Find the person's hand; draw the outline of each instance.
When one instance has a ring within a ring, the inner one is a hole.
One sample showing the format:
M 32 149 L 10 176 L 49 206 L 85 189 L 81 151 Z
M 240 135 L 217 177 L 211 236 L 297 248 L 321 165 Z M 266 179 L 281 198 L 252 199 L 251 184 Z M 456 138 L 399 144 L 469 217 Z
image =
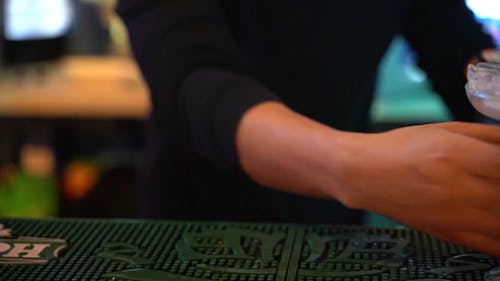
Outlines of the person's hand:
M 409 127 L 378 134 L 348 134 L 346 146 L 351 150 L 344 156 L 345 165 L 341 175 L 342 181 L 345 185 L 337 195 L 342 202 L 349 207 L 369 210 L 394 219 L 409 226 L 419 229 L 451 242 L 468 246 L 489 254 L 500 256 L 500 127 L 454 122 L 421 126 Z
M 489 49 L 482 51 L 481 55 L 482 57 L 486 62 L 500 64 L 500 50 L 496 49 Z
M 266 186 L 289 192 L 305 195 L 338 200 L 348 207 L 368 210 L 394 219 L 415 228 L 452 242 L 468 246 L 479 251 L 500 256 L 500 127 L 456 122 L 410 127 L 377 134 L 348 133 L 333 129 L 292 111 L 282 104 L 274 102 L 267 102 L 253 107 L 243 117 L 237 132 L 237 149 L 242 168 L 253 180 Z

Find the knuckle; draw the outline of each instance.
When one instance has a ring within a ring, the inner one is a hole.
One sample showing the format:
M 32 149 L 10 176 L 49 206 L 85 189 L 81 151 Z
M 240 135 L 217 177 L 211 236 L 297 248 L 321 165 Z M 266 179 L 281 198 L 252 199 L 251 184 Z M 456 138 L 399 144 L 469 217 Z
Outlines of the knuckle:
M 456 153 L 460 151 L 460 148 L 456 145 L 451 144 L 449 145 L 440 147 L 435 149 L 433 152 L 428 155 L 428 157 L 427 161 L 432 164 L 438 165 L 447 164 L 445 165 L 450 165 L 456 162 Z
M 449 170 L 453 166 L 454 160 L 454 156 L 447 152 L 447 149 L 441 149 L 430 153 L 423 157 L 423 161 L 417 166 L 417 173 L 425 178 L 434 178 L 438 177 Z

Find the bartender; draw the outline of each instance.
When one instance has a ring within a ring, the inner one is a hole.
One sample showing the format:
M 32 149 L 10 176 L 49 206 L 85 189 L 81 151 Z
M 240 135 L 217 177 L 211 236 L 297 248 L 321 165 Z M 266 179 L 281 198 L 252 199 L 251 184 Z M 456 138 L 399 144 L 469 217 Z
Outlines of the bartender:
M 362 210 L 369 210 L 444 239 L 495 255 L 500 255 L 500 129 L 494 126 L 469 123 L 475 115 L 464 94 L 464 68 L 471 59 L 493 45 L 491 38 L 484 34 L 462 0 L 311 1 L 285 0 L 121 0 L 117 9 L 128 26 L 135 56 L 150 87 L 153 106 L 149 147 L 140 191 L 143 215 L 152 218 L 173 219 L 348 224 L 362 223 Z M 369 113 L 378 65 L 394 36 L 403 35 L 416 52 L 419 62 L 458 122 L 443 123 L 403 128 L 383 133 L 369 134 Z

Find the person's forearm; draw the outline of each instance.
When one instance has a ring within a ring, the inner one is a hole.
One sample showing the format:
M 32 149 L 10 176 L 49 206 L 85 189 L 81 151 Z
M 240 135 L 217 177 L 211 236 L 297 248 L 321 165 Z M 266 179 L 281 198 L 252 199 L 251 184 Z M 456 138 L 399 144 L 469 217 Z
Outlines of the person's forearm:
M 337 200 L 348 207 L 367 210 L 389 217 L 409 226 L 425 231 L 443 239 L 464 245 L 492 255 L 500 255 L 500 218 L 497 211 L 500 200 L 498 185 L 500 178 L 500 132 L 497 127 L 466 123 L 448 123 L 409 127 L 378 134 L 365 134 L 342 132 L 309 119 L 276 102 L 263 102 L 247 110 L 242 117 L 237 130 L 236 141 L 240 165 L 251 178 L 262 185 L 289 192 Z M 473 148 L 475 153 L 464 153 Z
M 265 102 L 254 107 L 244 114 L 237 131 L 237 146 L 240 163 L 244 171 L 254 180 L 262 185 L 279 189 L 285 191 L 304 195 L 338 200 L 344 203 L 343 194 L 340 189 L 343 184 L 341 183 L 342 159 L 347 152 L 341 136 L 346 133 L 340 132 L 294 112 L 279 102 Z

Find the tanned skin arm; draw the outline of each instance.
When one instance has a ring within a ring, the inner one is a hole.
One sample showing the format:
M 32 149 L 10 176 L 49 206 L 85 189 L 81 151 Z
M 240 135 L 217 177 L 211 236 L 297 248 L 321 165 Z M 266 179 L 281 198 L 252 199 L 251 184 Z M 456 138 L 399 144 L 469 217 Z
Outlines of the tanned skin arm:
M 236 142 L 241 166 L 251 178 L 262 185 L 288 192 L 340 201 L 349 208 L 368 210 L 394 219 L 415 228 L 452 242 L 468 246 L 489 254 L 500 256 L 500 128 L 493 126 L 455 122 L 409 127 L 378 134 L 364 134 L 343 132 L 326 126 L 297 113 L 278 102 L 264 102 L 253 107 L 243 115 L 237 131 Z

